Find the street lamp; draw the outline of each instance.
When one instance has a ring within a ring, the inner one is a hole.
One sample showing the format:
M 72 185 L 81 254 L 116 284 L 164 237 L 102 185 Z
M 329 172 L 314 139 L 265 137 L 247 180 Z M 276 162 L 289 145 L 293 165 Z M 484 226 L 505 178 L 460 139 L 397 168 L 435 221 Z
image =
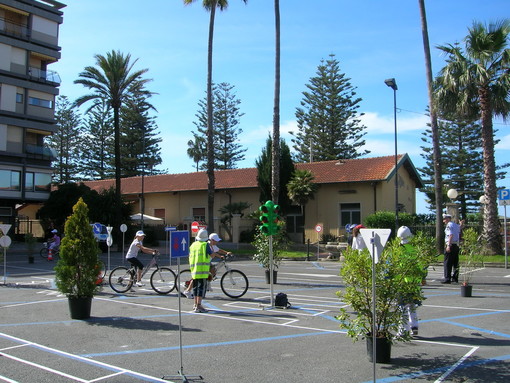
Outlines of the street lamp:
M 398 201 L 398 172 L 397 165 L 398 167 L 397 136 L 397 119 L 396 115 L 397 111 L 396 102 L 396 92 L 398 88 L 396 82 L 395 78 L 391 78 L 384 81 L 387 86 L 393 89 L 394 97 L 394 135 L 395 157 L 395 215 L 395 232 L 397 231 L 399 226 L 398 219 L 398 212 L 399 208 Z

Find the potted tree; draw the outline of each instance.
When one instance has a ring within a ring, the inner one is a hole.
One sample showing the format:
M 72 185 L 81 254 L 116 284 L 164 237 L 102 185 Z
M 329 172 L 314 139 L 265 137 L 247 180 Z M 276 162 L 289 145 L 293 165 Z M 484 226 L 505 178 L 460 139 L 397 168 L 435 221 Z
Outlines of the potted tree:
M 58 290 L 68 297 L 71 319 L 86 319 L 90 317 L 91 304 L 93 296 L 97 291 L 99 287 L 96 283 L 97 277 L 97 266 L 99 262 L 98 255 L 99 251 L 97 243 L 94 236 L 92 228 L 89 224 L 88 208 L 81 197 L 78 202 L 74 205 L 72 215 L 66 220 L 65 227 L 65 235 L 61 242 L 60 251 L 60 258 L 55 268 L 56 276 L 56 283 Z
M 28 263 L 33 265 L 34 261 L 34 251 L 37 240 L 32 233 L 26 233 L 24 238 L 27 249 L 28 257 Z
M 256 228 L 256 233 L 252 244 L 255 248 L 255 253 L 253 256 L 253 260 L 259 263 L 265 270 L 266 283 L 270 283 L 270 265 L 269 242 L 268 237 L 263 234 L 258 226 Z M 284 234 L 280 230 L 280 234 L 273 235 L 273 282 L 277 283 L 277 270 L 282 260 L 281 253 L 286 245 Z
M 460 256 L 462 257 L 462 261 L 460 265 L 460 271 L 462 272 L 461 293 L 461 297 L 472 297 L 472 286 L 471 281 L 472 275 L 475 269 L 478 268 L 481 263 L 481 256 L 482 246 L 478 240 L 478 233 L 472 228 L 468 228 L 462 231 L 462 243 L 460 249 Z
M 411 339 L 410 333 L 400 331 L 404 323 L 402 302 L 404 298 L 419 301 L 424 299 L 420 286 L 424 275 L 423 266 L 418 252 L 410 253 L 400 244 L 398 238 L 389 242 L 379 258 L 379 262 L 375 266 L 376 290 L 375 321 L 375 334 L 373 334 L 374 325 L 372 291 L 372 257 L 367 249 L 360 251 L 349 248 L 344 252 L 345 259 L 341 267 L 340 274 L 345 285 L 345 289 L 336 293 L 339 297 L 348 307 L 342 308 L 337 318 L 340 322 L 340 327 L 347 330 L 347 335 L 355 341 L 362 339 L 367 339 L 367 351 L 370 360 L 372 356 L 372 343 L 375 339 L 377 351 L 376 362 L 383 363 L 389 363 L 391 358 L 391 344 L 395 341 L 406 341 Z

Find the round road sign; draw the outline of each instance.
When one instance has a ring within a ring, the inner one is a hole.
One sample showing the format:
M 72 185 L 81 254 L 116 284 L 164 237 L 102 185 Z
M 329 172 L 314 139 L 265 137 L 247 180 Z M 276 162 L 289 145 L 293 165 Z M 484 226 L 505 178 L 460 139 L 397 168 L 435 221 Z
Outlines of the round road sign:
M 191 227 L 192 232 L 196 233 L 197 231 L 198 233 L 199 227 L 199 223 L 197 221 L 193 221 L 195 222 L 192 222 Z
M 319 233 L 320 232 L 321 232 L 323 228 L 322 229 L 322 225 L 319 224 L 315 226 L 315 231 Z

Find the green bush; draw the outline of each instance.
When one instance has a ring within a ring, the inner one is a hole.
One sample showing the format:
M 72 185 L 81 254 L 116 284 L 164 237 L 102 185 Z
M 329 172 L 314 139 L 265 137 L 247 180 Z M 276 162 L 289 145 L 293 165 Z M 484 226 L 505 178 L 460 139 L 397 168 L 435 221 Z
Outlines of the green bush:
M 395 212 L 385 211 L 379 211 L 375 213 L 367 216 L 364 221 L 364 226 L 371 228 L 378 228 L 395 229 Z M 416 220 L 416 216 L 408 213 L 399 213 L 398 217 L 399 227 L 404 225 L 407 226 L 412 226 Z
M 56 283 L 58 290 L 70 297 L 92 297 L 99 287 L 96 282 L 98 276 L 99 250 L 97 242 L 94 236 L 92 228 L 89 223 L 88 208 L 81 197 L 73 208 L 73 214 L 69 216 L 65 223 L 65 235 L 62 240 L 60 248 L 60 257 L 55 269 Z

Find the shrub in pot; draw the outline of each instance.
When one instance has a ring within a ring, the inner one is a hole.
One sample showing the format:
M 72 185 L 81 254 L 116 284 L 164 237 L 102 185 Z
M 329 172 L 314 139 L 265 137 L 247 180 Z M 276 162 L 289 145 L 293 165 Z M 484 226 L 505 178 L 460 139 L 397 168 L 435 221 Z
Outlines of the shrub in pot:
M 68 297 L 71 314 L 72 319 L 85 319 L 90 317 L 90 310 L 92 298 L 97 291 L 99 287 L 96 283 L 98 274 L 97 270 L 99 249 L 91 227 L 89 223 L 88 208 L 81 197 L 78 202 L 74 205 L 72 215 L 67 218 L 64 231 L 65 235 L 61 241 L 60 252 L 60 258 L 55 268 L 56 276 L 56 283 L 58 290 Z
M 255 248 L 255 253 L 253 256 L 253 260 L 257 262 L 266 270 L 266 274 L 269 276 L 270 265 L 269 244 L 269 237 L 265 235 L 260 231 L 260 227 L 257 226 L 254 240 L 252 244 Z M 273 236 L 273 272 L 276 273 L 282 259 L 281 253 L 287 246 L 286 236 L 281 227 L 279 233 Z
M 398 238 L 388 242 L 380 257 L 379 261 L 375 266 L 376 290 L 376 309 L 375 336 L 377 343 L 384 342 L 390 344 L 396 341 L 406 341 L 412 339 L 407 332 L 399 333 L 404 323 L 402 302 L 411 300 L 420 301 L 425 299 L 421 290 L 421 283 L 424 276 L 424 261 L 418 252 L 411 253 L 401 246 Z M 341 266 L 340 273 L 346 288 L 336 293 L 348 307 L 342 308 L 337 318 L 340 322 L 340 327 L 347 330 L 347 335 L 355 340 L 372 338 L 373 327 L 372 274 L 372 257 L 367 249 L 360 251 L 349 248 L 344 252 L 345 259 Z
M 482 249 L 482 245 L 479 241 L 477 232 L 472 228 L 463 229 L 462 236 L 462 242 L 460 248 L 460 252 L 459 256 L 461 256 L 463 260 L 460 264 L 460 270 L 462 279 L 461 286 L 461 295 L 467 297 L 472 297 L 472 289 L 471 280 L 474 270 L 482 265 L 482 260 L 481 255 Z

